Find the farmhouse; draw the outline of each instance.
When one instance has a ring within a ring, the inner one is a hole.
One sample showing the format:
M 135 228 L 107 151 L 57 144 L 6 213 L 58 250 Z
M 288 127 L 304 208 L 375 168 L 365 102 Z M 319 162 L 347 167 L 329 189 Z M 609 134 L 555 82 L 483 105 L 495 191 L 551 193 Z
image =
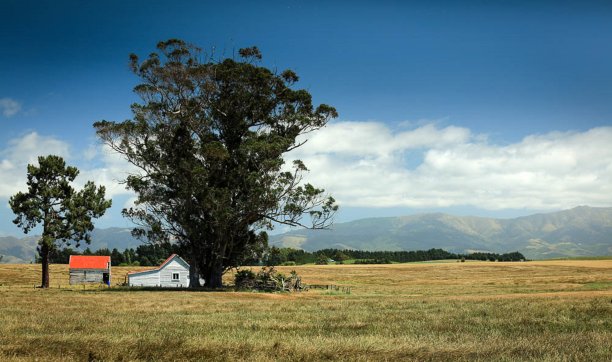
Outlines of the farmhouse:
M 129 286 L 166 287 L 189 287 L 189 271 L 190 267 L 188 263 L 176 254 L 173 254 L 156 269 L 139 272 L 132 272 L 127 275 Z
M 111 261 L 110 256 L 93 256 L 71 255 L 69 261 L 69 271 L 70 275 L 69 282 L 72 286 L 74 284 L 93 283 L 103 283 L 110 286 L 111 276 Z

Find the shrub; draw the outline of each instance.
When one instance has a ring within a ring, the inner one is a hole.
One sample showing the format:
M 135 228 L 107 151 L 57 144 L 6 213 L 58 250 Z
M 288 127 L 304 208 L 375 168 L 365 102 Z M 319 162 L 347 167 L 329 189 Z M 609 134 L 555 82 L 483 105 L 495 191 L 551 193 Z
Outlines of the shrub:
M 294 261 L 286 261 L 281 264 L 283 266 L 295 266 L 296 264 L 296 262 Z
M 250 286 L 252 286 L 255 280 L 256 275 L 249 269 L 241 269 L 243 270 L 238 270 L 238 271 L 235 275 L 235 286 L 241 289 L 246 289 Z
M 328 259 L 330 259 L 326 256 L 327 255 L 321 254 L 317 257 L 317 259 L 315 263 L 317 265 L 327 265 L 328 263 Z
M 303 289 L 300 278 L 295 271 L 292 271 L 288 277 L 281 273 L 278 273 L 274 267 L 262 267 L 262 269 L 256 274 L 249 269 L 239 270 L 235 275 L 235 285 L 237 289 L 242 289 L 264 291 L 299 291 Z

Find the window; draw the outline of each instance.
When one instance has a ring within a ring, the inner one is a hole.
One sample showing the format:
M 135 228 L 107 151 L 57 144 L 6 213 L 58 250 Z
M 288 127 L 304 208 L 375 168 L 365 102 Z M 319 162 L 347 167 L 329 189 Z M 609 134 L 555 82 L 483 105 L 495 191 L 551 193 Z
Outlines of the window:
M 179 273 L 172 273 L 172 280 L 174 281 L 178 281 L 180 276 Z

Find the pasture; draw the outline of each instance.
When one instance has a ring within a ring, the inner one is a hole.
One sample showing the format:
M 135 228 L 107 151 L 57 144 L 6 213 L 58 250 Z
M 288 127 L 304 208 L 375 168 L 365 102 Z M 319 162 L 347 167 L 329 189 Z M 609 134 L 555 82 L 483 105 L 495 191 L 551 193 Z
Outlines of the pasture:
M 437 361 L 460 360 L 533 360 L 558 361 L 571 360 L 612 361 L 612 260 L 558 260 L 515 263 L 478 262 L 278 267 L 281 272 L 296 270 L 307 284 L 333 284 L 352 288 L 351 294 L 316 290 L 293 294 L 279 293 L 126 290 L 121 288 L 69 287 L 67 265 L 51 265 L 51 289 L 43 290 L 34 288 L 40 277 L 39 265 L 0 265 L 0 360 L 76 360 L 253 360 L 257 361 L 278 360 L 430 360 Z M 113 283 L 120 283 L 128 271 L 142 268 L 113 267 Z

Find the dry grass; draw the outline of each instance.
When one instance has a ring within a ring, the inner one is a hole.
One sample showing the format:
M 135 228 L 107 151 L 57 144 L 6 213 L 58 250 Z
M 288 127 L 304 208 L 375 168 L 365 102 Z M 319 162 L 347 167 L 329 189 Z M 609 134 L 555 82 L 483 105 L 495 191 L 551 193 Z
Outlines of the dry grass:
M 351 295 L 314 290 L 297 294 L 275 294 L 232 292 L 144 291 L 68 287 L 67 266 L 52 265 L 51 290 L 33 289 L 39 281 L 39 265 L 0 265 L 0 360 L 205 360 L 487 360 L 573 360 L 612 361 L 612 260 L 512 263 L 488 263 L 484 262 L 374 265 L 310 266 L 278 268 L 285 272 L 296 269 L 307 283 L 352 286 Z M 114 282 L 123 282 L 122 275 L 135 268 L 115 268 L 113 272 Z

